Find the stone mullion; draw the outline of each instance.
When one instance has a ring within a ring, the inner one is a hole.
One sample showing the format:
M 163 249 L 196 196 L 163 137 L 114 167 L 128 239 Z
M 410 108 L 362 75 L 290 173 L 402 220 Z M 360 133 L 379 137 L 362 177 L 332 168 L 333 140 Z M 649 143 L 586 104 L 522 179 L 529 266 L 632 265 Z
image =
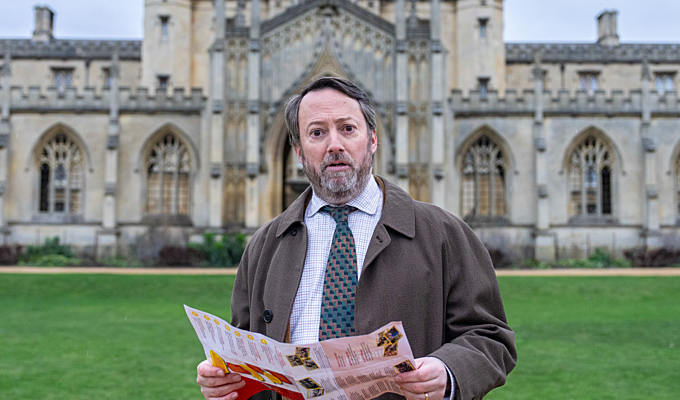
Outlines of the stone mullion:
M 164 148 L 161 154 L 159 166 L 159 203 L 159 209 L 158 213 L 163 215 L 164 211 L 164 185 L 163 185 L 165 173 L 165 167 L 164 163 L 165 155 L 165 150 Z
M 70 201 L 71 187 L 70 183 L 71 171 L 71 152 L 69 151 L 65 152 L 66 156 L 64 162 L 65 176 L 65 180 L 64 197 L 65 195 L 64 202 L 64 214 L 70 214 Z
M 173 169 L 173 189 L 171 195 L 171 214 L 178 214 L 179 206 L 178 208 L 179 196 L 179 166 L 177 163 Z M 178 148 L 175 148 L 176 153 L 177 152 Z M 177 154 L 179 161 L 179 154 Z
M 603 215 L 602 210 L 602 187 L 603 183 L 601 177 L 602 167 L 601 160 L 596 156 L 595 165 L 596 177 L 597 181 L 596 190 L 596 212 L 598 217 L 601 217 Z
M 396 59 L 396 70 L 394 86 L 396 87 L 396 115 L 395 164 L 397 184 L 403 189 L 408 191 L 409 187 L 409 173 L 408 169 L 409 159 L 408 147 L 409 141 L 409 88 L 407 87 L 408 77 L 408 44 L 406 41 L 406 24 L 404 12 L 404 0 L 397 0 L 396 11 L 396 38 L 397 42 L 396 47 L 397 52 Z
M 588 167 L 585 160 L 584 154 L 580 152 L 579 157 L 580 157 L 581 179 L 581 215 L 586 217 L 587 213 L 587 206 L 586 202 L 587 196 L 586 190 L 587 192 L 586 184 L 587 186 L 587 173 Z
M 54 175 L 55 173 L 55 169 L 53 160 L 50 160 L 50 168 L 48 180 L 48 185 L 49 189 L 48 193 L 48 199 L 49 205 L 48 210 L 49 214 L 53 214 L 55 212 L 54 208 L 55 202 L 55 179 Z
M 255 228 L 260 225 L 259 216 L 260 192 L 259 188 L 260 174 L 260 97 L 260 85 L 259 78 L 261 74 L 260 21 L 260 0 L 253 0 L 251 11 L 251 25 L 249 34 L 247 84 L 247 110 L 246 163 L 247 176 L 245 188 L 246 194 L 246 207 L 245 226 L 251 228 Z

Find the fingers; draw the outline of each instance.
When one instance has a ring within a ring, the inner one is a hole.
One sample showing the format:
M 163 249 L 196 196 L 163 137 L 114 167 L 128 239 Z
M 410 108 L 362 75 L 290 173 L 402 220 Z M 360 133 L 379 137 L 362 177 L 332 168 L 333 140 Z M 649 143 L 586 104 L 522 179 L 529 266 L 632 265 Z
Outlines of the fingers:
M 404 395 L 411 400 L 441 400 L 444 395 L 448 381 L 448 374 L 442 361 L 436 358 L 430 357 L 420 358 L 415 360 L 416 370 L 399 374 L 395 379 L 397 383 L 404 392 Z
M 236 383 L 232 383 L 213 387 L 201 386 L 201 392 L 206 399 L 232 400 L 236 400 L 238 396 L 237 390 L 241 389 L 245 384 L 244 380 L 240 380 Z M 228 374 L 231 375 L 237 375 L 235 374 Z
M 212 366 L 210 362 L 206 360 L 200 363 L 197 367 L 197 384 L 201 387 L 201 391 L 205 398 L 211 400 L 235 400 L 239 395 L 235 392 L 242 388 L 245 384 L 240 375 L 232 373 L 225 373 L 222 369 Z

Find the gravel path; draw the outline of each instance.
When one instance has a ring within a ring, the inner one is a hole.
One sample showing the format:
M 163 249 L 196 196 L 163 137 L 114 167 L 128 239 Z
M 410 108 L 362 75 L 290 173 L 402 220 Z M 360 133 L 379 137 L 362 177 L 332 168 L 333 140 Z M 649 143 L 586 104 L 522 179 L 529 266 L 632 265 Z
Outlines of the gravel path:
M 1 266 L 0 273 L 48 274 L 97 274 L 162 275 L 232 275 L 236 273 L 237 268 L 122 268 L 100 267 L 36 267 L 14 266 Z M 680 268 L 627 268 L 623 269 L 560 269 L 538 270 L 496 270 L 497 276 L 680 276 Z

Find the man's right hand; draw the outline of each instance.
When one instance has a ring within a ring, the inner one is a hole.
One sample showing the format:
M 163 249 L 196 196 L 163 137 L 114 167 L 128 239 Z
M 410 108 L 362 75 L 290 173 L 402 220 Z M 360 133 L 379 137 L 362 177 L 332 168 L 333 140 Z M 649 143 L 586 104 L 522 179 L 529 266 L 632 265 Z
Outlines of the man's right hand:
M 215 367 L 207 360 L 200 363 L 197 367 L 197 384 L 201 386 L 201 392 L 207 400 L 234 400 L 238 398 L 237 390 L 242 388 L 245 384 L 242 378 L 239 374 L 231 373 L 225 373 L 222 369 Z

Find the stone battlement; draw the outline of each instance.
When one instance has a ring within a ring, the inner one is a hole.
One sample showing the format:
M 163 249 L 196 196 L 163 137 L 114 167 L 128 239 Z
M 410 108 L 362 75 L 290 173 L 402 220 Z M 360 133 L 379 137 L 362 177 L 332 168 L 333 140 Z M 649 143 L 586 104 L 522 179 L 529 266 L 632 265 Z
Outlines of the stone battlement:
M 107 112 L 110 108 L 110 93 L 107 88 L 98 93 L 92 86 L 79 90 L 73 87 L 60 90 L 55 87 L 49 87 L 44 90 L 40 86 L 22 87 L 15 86 L 10 88 L 10 111 L 15 112 L 60 112 L 64 111 L 77 112 Z M 176 88 L 171 92 L 158 91 L 152 94 L 147 88 L 138 88 L 134 91 L 126 87 L 121 87 L 118 99 L 119 109 L 123 112 L 199 112 L 203 109 L 206 99 L 201 89 L 195 88 L 188 93 L 182 88 Z
M 638 115 L 642 113 L 643 107 L 643 98 L 641 90 L 632 90 L 627 93 L 621 90 L 614 90 L 607 92 L 600 90 L 590 94 L 582 90 L 571 92 L 567 90 L 561 90 L 554 92 L 545 90 L 542 99 L 543 113 L 549 115 L 557 115 L 561 114 L 574 115 Z M 533 90 L 524 90 L 520 93 L 515 90 L 506 90 L 504 97 L 500 97 L 497 91 L 489 90 L 484 97 L 479 91 L 470 91 L 467 97 L 459 90 L 452 90 L 449 102 L 450 107 L 456 115 L 477 114 L 533 114 L 536 110 L 537 97 Z M 655 91 L 651 91 L 646 105 L 652 114 L 669 115 L 680 115 L 680 105 L 677 92 L 668 92 L 662 95 Z

